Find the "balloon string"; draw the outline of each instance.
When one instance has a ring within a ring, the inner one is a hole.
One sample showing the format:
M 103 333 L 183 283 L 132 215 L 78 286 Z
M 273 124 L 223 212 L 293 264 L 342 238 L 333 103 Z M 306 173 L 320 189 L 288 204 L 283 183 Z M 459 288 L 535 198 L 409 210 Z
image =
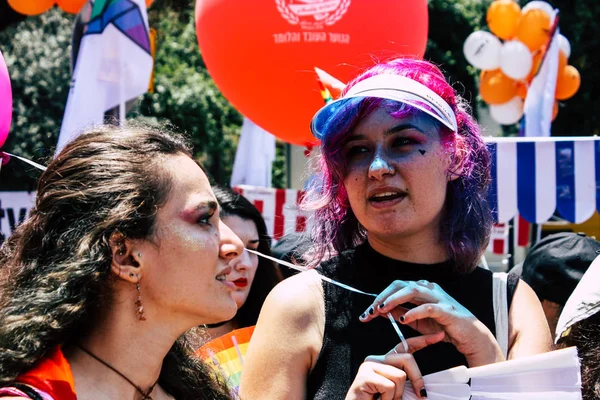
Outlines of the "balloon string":
M 283 265 L 295 270 L 302 272 L 307 271 L 307 269 L 296 265 L 289 262 L 285 261 L 266 255 L 254 250 L 250 249 L 244 249 L 249 252 L 270 260 L 278 264 Z M 377 295 L 372 293 L 368 293 L 355 288 L 324 276 L 316 271 L 320 278 L 324 281 L 350 291 L 360 294 L 372 297 L 377 297 Z M 403 345 L 405 352 L 408 353 L 409 348 L 406 340 L 392 314 L 388 311 L 387 315 L 393 327 L 400 339 Z
M 248 252 L 253 253 L 262 257 L 270 260 L 274 262 L 288 267 L 301 272 L 307 271 L 307 269 L 279 259 L 266 255 L 254 250 L 250 249 L 246 249 Z M 373 297 L 377 297 L 377 295 L 375 294 L 365 292 L 329 278 L 317 273 L 321 279 L 327 282 L 353 292 Z
M 18 159 L 34 167 L 43 171 L 47 170 L 46 169 L 46 167 L 42 165 L 30 160 L 13 154 L 6 152 L 1 152 L 1 153 Z

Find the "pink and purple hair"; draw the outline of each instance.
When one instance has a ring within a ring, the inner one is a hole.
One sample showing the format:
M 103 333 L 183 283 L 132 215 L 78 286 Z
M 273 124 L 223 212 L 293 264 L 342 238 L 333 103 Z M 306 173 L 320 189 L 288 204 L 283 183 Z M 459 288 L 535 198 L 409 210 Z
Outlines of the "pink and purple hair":
M 449 256 L 455 263 L 458 272 L 466 273 L 475 268 L 488 242 L 492 223 L 491 214 L 486 200 L 490 176 L 490 158 L 489 153 L 481 137 L 479 127 L 470 114 L 465 102 L 448 83 L 438 67 L 426 61 L 404 58 L 400 58 L 372 67 L 350 82 L 346 88 L 344 94 L 355 84 L 367 78 L 381 74 L 394 74 L 410 78 L 426 86 L 444 99 L 456 115 L 458 130 L 457 134 L 439 123 L 442 142 L 453 158 L 456 171 L 461 171 L 458 178 L 449 182 L 440 230 L 440 240 L 446 244 Z M 316 246 L 311 264 L 316 265 L 332 250 L 336 253 L 355 247 L 366 239 L 366 233 L 350 207 L 347 193 L 343 184 L 346 168 L 342 145 L 357 123 L 378 107 L 384 107 L 394 118 L 412 114 L 427 115 L 417 109 L 405 104 L 377 98 L 356 98 L 349 101 L 326 125 L 321 138 L 321 153 L 318 163 L 316 176 L 309 184 L 303 207 L 314 212 L 311 236 Z

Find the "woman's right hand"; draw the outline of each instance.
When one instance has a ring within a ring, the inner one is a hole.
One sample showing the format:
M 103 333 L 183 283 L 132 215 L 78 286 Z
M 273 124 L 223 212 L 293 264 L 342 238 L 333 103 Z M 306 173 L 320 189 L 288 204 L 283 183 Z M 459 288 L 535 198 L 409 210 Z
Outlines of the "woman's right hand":
M 368 356 L 359 368 L 358 372 L 346 396 L 345 400 L 371 400 L 375 399 L 390 400 L 401 400 L 404 392 L 406 379 L 409 379 L 417 396 L 425 399 L 427 395 L 421 373 L 412 354 L 420 349 L 443 340 L 444 336 L 441 332 L 436 334 L 422 336 L 408 339 L 408 353 L 402 353 L 404 345 L 400 344 L 383 356 Z
M 489 329 L 466 308 L 448 294 L 436 283 L 425 281 L 404 281 L 396 280 L 378 295 L 374 302 L 361 317 L 361 322 L 367 322 L 379 316 L 384 317 L 389 313 L 402 324 L 407 325 L 423 334 L 429 334 L 441 331 L 445 333 L 444 341 L 451 343 L 465 356 L 470 367 L 484 365 L 500 361 L 504 361 L 504 357 L 494 336 Z M 415 304 L 415 308 L 410 309 L 403 307 L 407 303 Z

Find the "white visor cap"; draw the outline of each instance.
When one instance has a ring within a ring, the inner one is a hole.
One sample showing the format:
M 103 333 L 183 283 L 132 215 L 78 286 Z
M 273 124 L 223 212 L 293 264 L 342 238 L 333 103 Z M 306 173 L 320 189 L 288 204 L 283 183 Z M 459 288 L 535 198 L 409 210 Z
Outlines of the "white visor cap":
M 343 97 L 327 104 L 315 114 L 311 122 L 311 130 L 314 136 L 321 141 L 327 132 L 327 128 L 336 117 L 343 112 L 347 112 L 353 108 L 361 103 L 353 100 L 359 98 L 378 98 L 391 100 L 406 104 L 419 110 L 429 115 L 454 132 L 458 132 L 456 117 L 451 107 L 442 97 L 424 85 L 410 78 L 391 74 L 380 74 L 368 78 L 355 84 Z

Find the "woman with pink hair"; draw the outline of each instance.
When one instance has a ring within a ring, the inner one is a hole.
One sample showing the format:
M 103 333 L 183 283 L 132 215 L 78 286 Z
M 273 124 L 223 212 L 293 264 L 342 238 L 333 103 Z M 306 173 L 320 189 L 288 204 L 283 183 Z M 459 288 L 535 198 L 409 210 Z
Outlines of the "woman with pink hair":
M 341 98 L 325 106 L 314 116 L 310 129 L 322 141 L 318 173 L 304 205 L 315 212 L 313 239 L 316 244 L 311 264 L 318 267 L 282 282 L 266 299 L 245 362 L 241 388 L 243 399 L 346 399 L 401 398 L 407 374 L 416 393 L 422 398 L 428 395 L 421 376 L 460 365 L 473 367 L 550 350 L 550 334 L 538 299 L 527 285 L 510 276 L 503 279 L 477 266 L 490 238 L 491 216 L 486 200 L 490 174 L 490 157 L 477 125 L 467 111 L 467 107 L 437 67 L 428 62 L 411 59 L 398 59 L 374 66 L 349 83 Z M 375 299 L 321 281 L 319 273 L 368 293 L 380 293 Z M 399 322 L 409 345 L 403 346 L 387 320 L 389 314 Z

